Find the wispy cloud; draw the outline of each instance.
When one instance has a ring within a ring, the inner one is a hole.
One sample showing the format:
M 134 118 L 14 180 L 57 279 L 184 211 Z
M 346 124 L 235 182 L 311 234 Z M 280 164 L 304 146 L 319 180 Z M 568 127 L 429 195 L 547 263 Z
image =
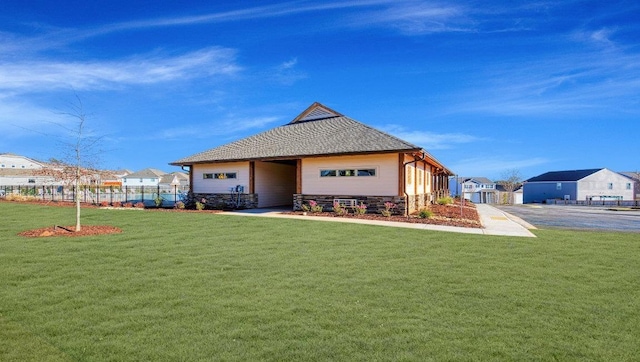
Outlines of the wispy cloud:
M 397 29 L 403 33 L 413 35 L 444 32 L 461 32 L 472 31 L 472 24 L 466 16 L 467 12 L 462 6 L 452 5 L 442 5 L 430 2 L 402 1 L 398 1 L 385 8 L 379 9 L 371 9 L 354 16 L 350 24 L 357 26 L 383 26 Z
M 205 124 L 191 124 L 183 126 L 170 128 L 165 129 L 150 135 L 149 138 L 156 140 L 161 139 L 165 140 L 186 139 L 206 139 L 211 137 L 228 136 L 236 136 L 241 134 L 245 134 L 250 130 L 262 130 L 267 126 L 281 119 L 280 118 L 271 116 L 264 116 L 262 117 L 249 118 L 237 117 L 227 117 L 223 120 L 209 122 Z
M 483 139 L 474 135 L 459 133 L 435 133 L 426 131 L 414 130 L 409 130 L 403 126 L 395 125 L 387 125 L 380 127 L 380 129 L 401 139 L 408 141 L 429 150 L 441 150 L 454 148 L 462 144 L 466 144 L 474 142 L 482 141 Z
M 536 59 L 535 61 L 516 63 L 502 62 L 493 65 L 483 73 L 484 84 L 474 84 L 473 88 L 459 97 L 466 100 L 455 105 L 455 108 L 464 112 L 483 112 L 510 116 L 550 114 L 557 115 L 575 115 L 595 112 L 636 113 L 640 112 L 640 102 L 637 96 L 640 92 L 640 55 L 615 51 L 586 50 L 562 56 L 554 55 L 553 57 Z
M 517 159 L 502 157 L 482 157 L 480 158 L 465 158 L 458 162 L 452 162 L 448 165 L 450 169 L 462 176 L 483 176 L 491 178 L 499 178 L 503 172 L 510 170 L 519 170 L 521 173 L 528 168 L 549 163 L 549 160 L 540 157 Z
M 137 56 L 122 60 L 104 61 L 70 62 L 51 60 L 41 60 L 7 61 L 0 63 L 0 89 L 9 90 L 18 92 L 39 91 L 55 89 L 105 89 L 117 87 L 121 85 L 149 84 L 202 77 L 222 76 L 236 74 L 241 68 L 235 62 L 235 50 L 214 47 L 200 50 L 173 57 L 163 57 L 158 55 L 144 56 Z

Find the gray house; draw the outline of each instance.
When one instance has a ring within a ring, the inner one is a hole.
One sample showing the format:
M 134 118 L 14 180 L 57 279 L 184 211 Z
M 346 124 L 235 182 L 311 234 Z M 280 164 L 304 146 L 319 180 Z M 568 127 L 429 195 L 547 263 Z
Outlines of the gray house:
M 633 200 L 634 187 L 633 180 L 616 172 L 611 171 L 605 168 L 595 169 L 556 171 L 548 172 L 526 180 L 523 186 L 523 203 L 530 203 L 543 202 L 550 199 L 593 201 L 622 200 Z

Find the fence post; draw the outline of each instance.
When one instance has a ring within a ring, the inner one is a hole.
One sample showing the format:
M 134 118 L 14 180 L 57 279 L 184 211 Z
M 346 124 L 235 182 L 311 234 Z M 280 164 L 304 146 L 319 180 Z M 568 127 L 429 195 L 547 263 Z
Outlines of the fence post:
M 141 186 L 141 199 L 143 200 L 141 200 L 144 204 L 144 186 L 145 185 Z

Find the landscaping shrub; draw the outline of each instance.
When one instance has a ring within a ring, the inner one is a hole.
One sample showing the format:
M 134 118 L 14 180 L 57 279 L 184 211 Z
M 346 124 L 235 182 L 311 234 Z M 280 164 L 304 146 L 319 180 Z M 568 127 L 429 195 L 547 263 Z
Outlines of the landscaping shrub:
M 425 218 L 432 218 L 433 216 L 433 212 L 427 209 L 421 209 L 419 213 L 419 217 L 424 219 Z
M 363 215 L 365 214 L 367 210 L 367 206 L 365 205 L 361 202 L 359 205 L 355 206 L 354 211 L 355 213 L 359 215 Z
M 383 216 L 388 217 L 389 217 L 394 214 L 393 210 L 397 207 L 397 205 L 391 202 L 385 202 L 384 207 L 385 205 L 385 209 L 381 210 L 380 212 Z
M 447 196 L 448 197 L 442 197 L 438 199 L 437 198 L 437 203 L 441 205 L 446 205 L 453 204 L 453 200 L 451 197 Z
M 342 216 L 348 214 L 348 209 L 343 206 L 338 202 L 334 202 L 333 206 L 333 210 L 336 215 Z

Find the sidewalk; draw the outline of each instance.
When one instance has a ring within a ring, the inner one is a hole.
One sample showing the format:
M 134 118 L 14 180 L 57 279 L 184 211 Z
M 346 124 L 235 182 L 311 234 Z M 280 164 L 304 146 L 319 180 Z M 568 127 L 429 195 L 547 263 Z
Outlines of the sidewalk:
M 525 237 L 535 237 L 535 235 L 528 230 L 536 228 L 523 220 L 489 205 L 483 204 L 476 204 L 477 210 L 480 217 L 483 228 L 469 228 L 449 226 L 411 223 L 396 222 L 380 220 L 371 220 L 344 218 L 320 217 L 283 214 L 281 209 L 253 209 L 224 212 L 223 214 L 232 215 L 285 218 L 331 222 L 342 222 L 408 228 L 462 233 L 473 234 L 495 235 Z

